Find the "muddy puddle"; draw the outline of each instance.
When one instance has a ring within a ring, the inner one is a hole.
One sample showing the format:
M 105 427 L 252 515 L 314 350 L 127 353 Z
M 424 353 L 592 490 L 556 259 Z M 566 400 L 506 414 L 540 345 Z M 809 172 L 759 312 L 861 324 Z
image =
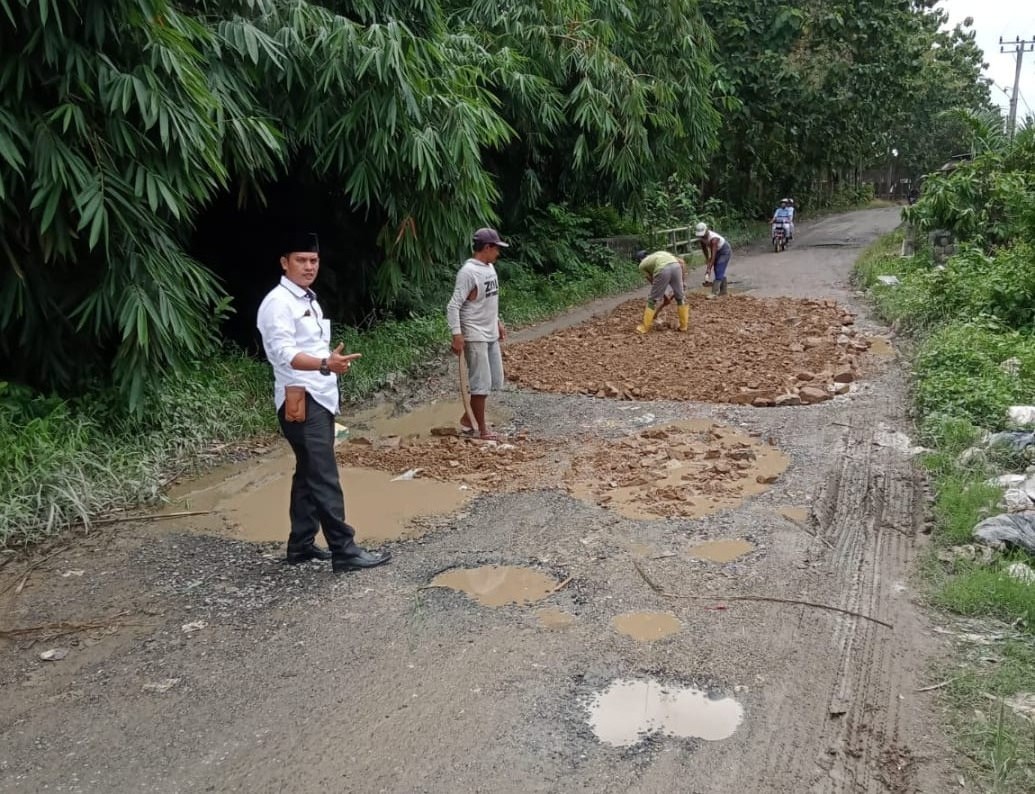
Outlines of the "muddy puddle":
M 458 400 L 439 400 L 424 404 L 409 412 L 397 414 L 394 404 L 385 404 L 340 418 L 341 422 L 349 427 L 350 437 L 365 436 L 377 438 L 396 436 L 405 438 L 414 437 L 430 437 L 432 429 L 459 428 L 459 420 L 464 411 L 462 403 Z M 498 427 L 510 421 L 514 416 L 508 411 L 490 401 L 487 407 L 487 418 L 490 423 Z
M 463 593 L 483 606 L 494 607 L 529 604 L 543 600 L 555 591 L 558 582 L 546 574 L 530 568 L 491 565 L 471 569 L 463 568 L 450 569 L 439 574 L 432 579 L 430 586 L 452 589 Z
M 893 357 L 896 352 L 892 344 L 887 338 L 874 336 L 866 338 L 870 345 L 868 351 L 870 353 L 880 357 Z
M 571 614 L 562 610 L 554 608 L 548 608 L 537 611 L 536 615 L 539 625 L 543 628 L 553 630 L 560 630 L 569 628 L 574 625 L 575 617 Z
M 598 740 L 614 747 L 627 747 L 635 745 L 651 734 L 680 738 L 694 738 L 710 741 L 719 741 L 730 737 L 737 729 L 743 718 L 743 707 L 733 698 L 711 696 L 708 692 L 692 687 L 669 687 L 653 680 L 617 679 L 601 692 L 595 695 L 589 707 L 589 724 Z
M 737 430 L 705 420 L 692 420 L 649 429 L 578 453 L 567 476 L 569 489 L 577 498 L 595 503 L 633 519 L 672 517 L 698 518 L 739 505 L 744 499 L 765 492 L 787 468 L 789 460 L 781 451 Z
M 290 452 L 272 453 L 259 461 L 244 462 L 215 469 L 202 478 L 176 486 L 167 495 L 168 503 L 165 512 L 190 511 L 209 511 L 208 515 L 190 517 L 162 523 L 169 528 L 224 534 L 254 542 L 286 542 L 289 529 L 288 513 L 291 479 L 294 469 L 294 457 Z M 392 481 L 397 474 L 360 468 L 341 468 L 347 519 L 357 530 L 357 541 L 374 543 L 418 537 L 427 530 L 411 525 L 414 518 L 449 514 L 463 505 L 470 497 L 470 491 L 460 491 L 455 484 L 423 479 Z
M 679 631 L 683 625 L 672 613 L 642 612 L 640 613 L 629 613 L 617 616 L 612 619 L 612 623 L 616 631 L 640 642 L 649 642 L 662 639 Z
M 689 550 L 689 556 L 697 559 L 720 564 L 731 562 L 755 550 L 756 545 L 743 540 L 732 539 L 711 541 L 696 545 Z

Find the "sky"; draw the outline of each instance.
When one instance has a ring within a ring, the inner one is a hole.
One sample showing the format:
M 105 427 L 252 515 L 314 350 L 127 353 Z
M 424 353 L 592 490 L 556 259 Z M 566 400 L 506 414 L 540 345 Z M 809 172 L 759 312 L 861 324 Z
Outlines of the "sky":
M 1000 53 L 999 37 L 1012 42 L 1017 37 L 1031 41 L 1035 38 L 1035 3 L 1030 0 L 942 0 L 940 7 L 949 13 L 949 26 L 953 27 L 969 16 L 973 18 L 973 28 L 976 32 L 976 43 L 984 52 L 984 59 L 988 66 L 985 73 L 994 82 L 990 88 L 993 100 L 1007 110 L 1009 105 L 1009 93 L 1012 89 L 1016 66 L 1015 57 L 1009 53 Z M 1018 119 L 1030 114 L 1035 115 L 1035 52 L 1026 52 L 1023 57 L 1018 102 Z

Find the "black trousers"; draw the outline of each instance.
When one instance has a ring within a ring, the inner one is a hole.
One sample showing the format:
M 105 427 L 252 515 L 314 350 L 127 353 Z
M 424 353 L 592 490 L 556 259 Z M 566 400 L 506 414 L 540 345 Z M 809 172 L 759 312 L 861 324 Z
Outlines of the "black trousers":
M 334 449 L 334 415 L 306 394 L 306 422 L 285 422 L 283 405 L 278 412 L 278 418 L 283 434 L 295 454 L 296 466 L 292 480 L 289 511 L 291 528 L 288 543 L 288 550 L 301 549 L 312 543 L 318 530 L 322 528 L 324 536 L 332 553 L 344 555 L 355 552 L 354 528 L 345 521 L 345 504 Z

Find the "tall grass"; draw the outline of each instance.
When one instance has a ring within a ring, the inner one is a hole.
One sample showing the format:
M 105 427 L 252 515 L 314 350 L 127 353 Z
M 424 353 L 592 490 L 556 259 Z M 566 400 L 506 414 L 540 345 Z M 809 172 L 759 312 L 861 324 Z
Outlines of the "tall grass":
M 270 374 L 266 366 L 233 350 L 220 357 L 198 362 L 191 377 L 168 378 L 151 394 L 148 411 L 139 418 L 123 417 L 113 394 L 103 391 L 74 402 L 35 396 L 5 383 L 0 384 L 4 399 L 0 417 L 0 548 L 35 542 L 74 523 L 86 523 L 108 511 L 156 499 L 170 473 L 195 469 L 198 453 L 214 445 L 272 432 L 275 426 L 270 393 Z

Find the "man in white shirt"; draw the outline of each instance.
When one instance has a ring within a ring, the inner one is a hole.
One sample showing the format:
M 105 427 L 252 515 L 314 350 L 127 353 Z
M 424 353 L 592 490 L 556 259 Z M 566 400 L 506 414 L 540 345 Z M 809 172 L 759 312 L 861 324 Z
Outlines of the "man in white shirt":
M 447 321 L 452 335 L 452 349 L 455 355 L 464 355 L 468 370 L 471 408 L 478 427 L 472 429 L 466 416 L 460 420 L 465 432 L 478 432 L 482 440 L 495 440 L 499 437 L 490 430 L 485 417 L 487 395 L 502 386 L 504 376 L 499 342 L 505 337 L 505 328 L 498 314 L 499 281 L 494 265 L 501 248 L 508 247 L 495 229 L 484 228 L 476 230 L 472 238 L 472 255 L 461 267 L 456 276 L 454 292 L 446 308 Z
M 334 573 L 380 565 L 390 559 L 390 553 L 372 553 L 354 543 L 355 530 L 345 520 L 344 500 L 334 448 L 334 419 L 339 407 L 338 376 L 346 373 L 360 354 L 342 355 L 342 344 L 330 350 L 330 327 L 311 287 L 319 271 L 319 248 L 316 234 L 307 233 L 288 242 L 279 262 L 284 273 L 279 284 L 268 293 L 258 309 L 257 322 L 266 354 L 274 370 L 274 400 L 281 428 L 297 459 L 292 481 L 289 512 L 291 527 L 287 547 L 287 563 L 295 564 L 314 559 L 331 560 Z M 315 546 L 316 532 L 322 528 L 330 551 Z

